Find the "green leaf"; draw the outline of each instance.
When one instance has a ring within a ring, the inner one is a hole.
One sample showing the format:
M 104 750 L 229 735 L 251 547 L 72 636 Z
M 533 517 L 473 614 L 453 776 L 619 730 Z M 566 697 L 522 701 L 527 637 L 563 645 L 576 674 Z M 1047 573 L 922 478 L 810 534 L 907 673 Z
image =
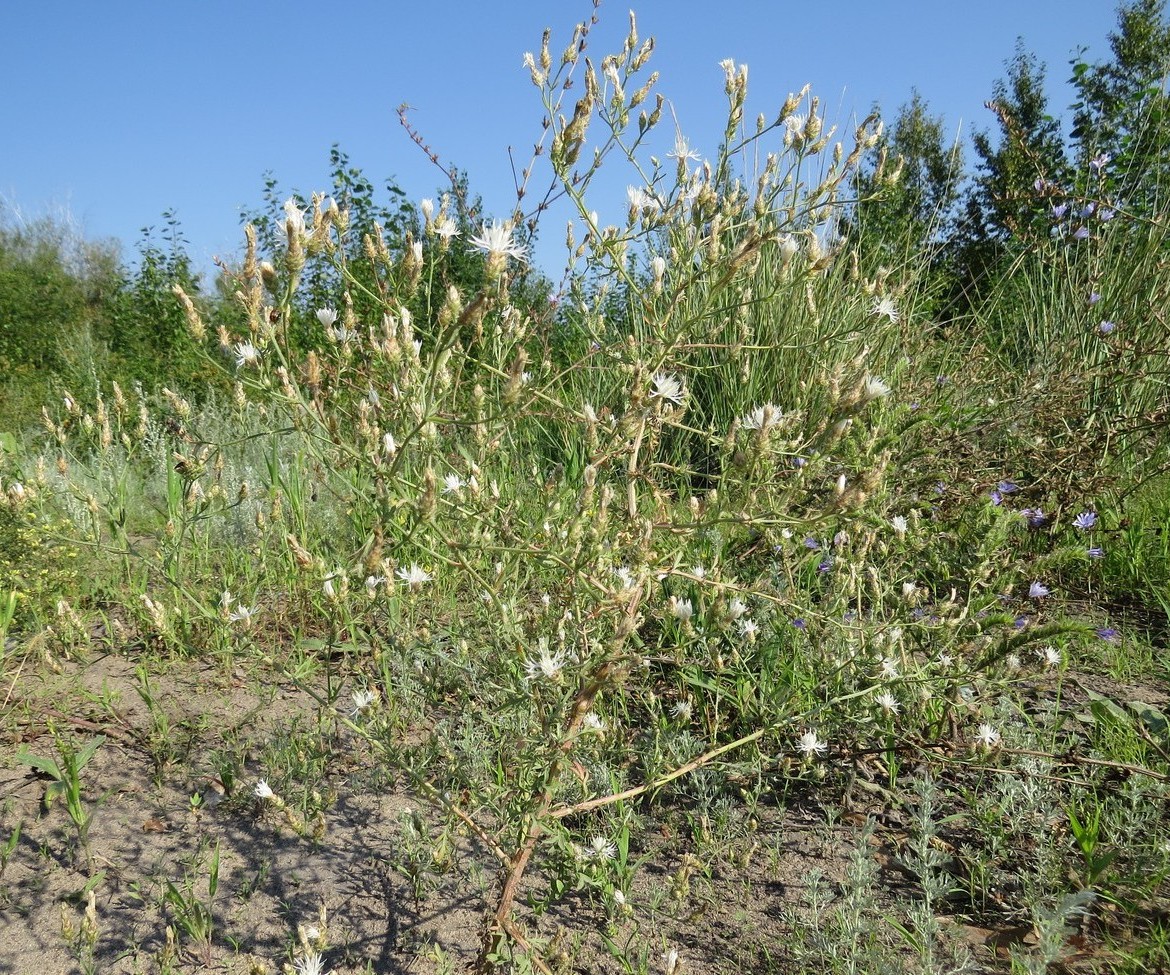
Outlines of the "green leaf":
M 55 760 L 23 752 L 17 755 L 17 761 L 43 772 L 59 782 L 64 778 L 62 772 Z

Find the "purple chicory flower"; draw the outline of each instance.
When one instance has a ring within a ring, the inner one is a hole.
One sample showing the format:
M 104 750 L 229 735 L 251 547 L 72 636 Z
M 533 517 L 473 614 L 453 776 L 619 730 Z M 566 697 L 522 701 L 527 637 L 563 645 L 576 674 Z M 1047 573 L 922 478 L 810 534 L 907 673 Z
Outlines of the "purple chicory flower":
M 1028 624 L 1030 619 L 1026 616 L 1021 616 L 1014 620 L 1013 627 L 1016 630 L 1023 630 Z
M 1096 208 L 1095 203 L 1090 202 L 1079 211 L 1079 216 L 1083 219 L 1090 217 L 1094 212 Z
M 997 489 L 1002 495 L 1012 494 L 1018 490 L 1018 486 L 1013 482 L 1009 480 L 1002 480 L 997 485 Z
M 1024 508 L 1020 511 L 1020 515 L 1027 520 L 1030 527 L 1034 528 L 1038 528 L 1044 525 L 1047 521 L 1047 517 L 1041 509 Z
M 810 536 L 805 538 L 803 542 L 806 549 L 813 550 L 820 550 L 820 543 L 814 538 Z
M 802 631 L 807 629 L 807 625 L 804 619 L 800 618 L 792 620 L 792 626 Z
M 1117 630 L 1111 627 L 1104 627 L 1097 630 L 1096 633 L 1099 638 L 1108 642 L 1116 642 L 1120 634 Z
M 1086 240 L 1090 235 L 1090 230 L 1085 226 L 1079 226 L 1073 234 L 1074 239 L 1079 240 Z
M 1088 298 L 1088 302 L 1090 306 L 1097 304 L 1101 300 L 1101 296 L 1098 292 L 1094 291 L 1090 293 Z
M 826 573 L 830 571 L 833 565 L 833 560 L 832 556 L 827 556 L 818 566 L 818 573 Z
M 1059 220 L 1064 216 L 1068 209 L 1068 203 L 1061 203 L 1063 204 L 1056 205 L 1051 208 L 1051 215 L 1054 220 Z
M 1096 560 L 1104 558 L 1105 552 L 1103 548 L 1099 547 L 1090 547 L 1087 551 L 1088 558 Z
M 1116 328 L 1116 323 L 1106 320 L 1101 322 L 1098 327 L 1098 331 L 1102 336 L 1111 334 Z
M 1099 220 L 1103 222 L 1108 222 L 1115 218 L 1116 212 L 1113 208 L 1103 208 L 1098 213 Z
M 1028 596 L 1032 599 L 1040 599 L 1051 595 L 1051 590 L 1039 581 L 1033 581 L 1030 586 Z
M 1072 524 L 1075 528 L 1085 531 L 1092 529 L 1096 525 L 1097 519 L 1097 514 L 1090 510 L 1079 513 L 1073 520 Z
M 1112 158 L 1110 154 L 1102 152 L 1098 155 L 1089 161 L 1089 167 L 1095 171 L 1100 172 L 1108 165 Z

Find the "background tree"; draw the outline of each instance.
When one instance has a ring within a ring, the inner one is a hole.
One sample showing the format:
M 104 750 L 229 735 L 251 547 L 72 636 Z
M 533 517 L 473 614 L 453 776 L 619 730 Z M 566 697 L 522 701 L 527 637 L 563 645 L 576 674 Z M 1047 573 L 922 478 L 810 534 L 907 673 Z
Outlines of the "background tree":
M 1091 65 L 1082 59 L 1074 60 L 1072 82 L 1079 96 L 1072 108 L 1079 169 L 1091 179 L 1104 179 L 1106 190 L 1128 210 L 1147 216 L 1153 213 L 1170 175 L 1170 104 L 1167 93 L 1167 78 L 1170 73 L 1170 26 L 1167 22 L 1165 0 L 1135 0 L 1118 9 L 1118 30 L 1108 35 L 1112 58 Z
M 1048 237 L 1051 226 L 1049 198 L 1062 196 L 1071 172 L 1058 119 L 1050 113 L 1045 88 L 1045 65 L 1024 47 L 1020 39 L 1013 58 L 1006 63 L 1007 78 L 996 80 L 988 109 L 996 115 L 996 129 L 975 131 L 971 141 L 978 162 L 962 204 L 963 216 L 951 243 L 957 274 L 956 313 L 969 303 L 1006 260 Z

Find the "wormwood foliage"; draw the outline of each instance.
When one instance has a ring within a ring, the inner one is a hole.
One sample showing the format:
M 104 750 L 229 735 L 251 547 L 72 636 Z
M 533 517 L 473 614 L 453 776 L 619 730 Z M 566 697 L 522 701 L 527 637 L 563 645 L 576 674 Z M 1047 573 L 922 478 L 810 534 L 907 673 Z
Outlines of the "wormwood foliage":
M 580 26 L 559 58 L 544 44 L 525 60 L 545 111 L 544 140 L 525 179 L 546 159 L 555 188 L 573 203 L 566 284 L 553 301 L 534 303 L 524 278 L 534 212 L 459 230 L 447 200 L 422 203 L 423 239 L 388 239 L 378 223 L 356 229 L 335 199 L 289 200 L 267 260 L 248 226 L 245 257 L 229 278 L 236 313 L 209 323 L 191 296 L 176 290 L 193 340 L 231 377 L 231 400 L 194 406 L 173 390 L 135 401 L 120 391 L 46 419 L 52 453 L 5 484 L 8 518 L 60 510 L 103 562 L 110 591 L 130 592 L 110 615 L 111 632 L 161 653 L 261 661 L 318 696 L 321 735 L 290 748 L 285 781 L 260 780 L 253 793 L 270 821 L 310 841 L 325 834 L 331 797 L 316 787 L 328 762 L 327 732 L 354 736 L 437 815 L 404 815 L 400 859 L 419 901 L 452 863 L 457 837 L 471 833 L 496 860 L 477 966 L 552 969 L 556 951 L 535 934 L 532 910 L 582 889 L 625 918 L 648 814 L 687 795 L 755 807 L 805 783 L 866 784 L 894 803 L 903 767 L 933 757 L 986 772 L 1011 745 L 1045 757 L 1044 722 L 1028 723 L 1008 692 L 1057 680 L 1070 661 L 1118 635 L 1106 622 L 1066 614 L 1064 595 L 1089 583 L 1102 550 L 1094 502 L 1070 479 L 1053 514 L 1033 482 L 942 448 L 984 425 L 987 405 L 968 398 L 980 370 L 1021 350 L 938 347 L 917 305 L 920 281 L 862 262 L 834 232 L 863 155 L 881 136 L 873 117 L 839 143 L 807 88 L 753 123 L 746 120 L 747 67 L 723 63 L 728 119 L 714 155 L 705 158 L 678 132 L 655 154 L 664 105 L 633 17 L 622 49 L 595 62 L 585 56 L 589 25 Z M 929 971 L 944 963 L 939 908 L 950 883 L 934 845 L 938 792 L 919 777 L 912 854 L 924 897 L 902 932 Z M 622 221 L 602 226 L 588 194 L 600 165 L 625 165 L 632 181 Z M 452 239 L 459 233 L 482 256 L 476 281 L 461 262 L 458 287 L 444 269 Z M 1088 887 L 1101 887 L 1113 861 L 1081 839 Z M 858 930 L 846 930 L 854 960 L 881 954 Z M 970 853 L 989 878 L 1006 863 L 1001 850 Z M 878 166 L 863 182 L 876 195 L 896 174 Z M 977 802 L 1028 805 L 1008 788 Z M 673 884 L 683 900 L 695 867 L 684 865 Z M 322 329 L 322 341 L 305 343 L 306 311 Z M 818 928 L 800 948 L 829 953 Z M 197 925 L 204 944 L 213 936 L 209 912 Z M 1149 410 L 1159 394 L 1152 381 L 1141 387 Z M 1064 931 L 1064 906 L 1044 930 Z M 861 853 L 850 869 L 873 879 Z

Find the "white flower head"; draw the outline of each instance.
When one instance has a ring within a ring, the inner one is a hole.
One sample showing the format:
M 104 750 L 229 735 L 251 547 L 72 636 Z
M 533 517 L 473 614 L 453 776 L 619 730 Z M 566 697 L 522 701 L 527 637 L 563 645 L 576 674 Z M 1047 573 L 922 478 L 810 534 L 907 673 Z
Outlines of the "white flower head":
M 557 679 L 566 662 L 566 656 L 562 653 L 555 653 L 550 650 L 547 639 L 541 638 L 538 642 L 538 655 L 525 661 L 524 665 L 528 681 L 540 677 L 550 680 Z
M 867 403 L 887 396 L 891 392 L 890 388 L 884 381 L 876 377 L 870 376 L 865 379 L 862 395 L 863 401 Z
M 681 382 L 676 376 L 664 373 L 658 373 L 653 376 L 650 398 L 680 404 L 686 396 Z
M 878 705 L 886 712 L 890 714 L 899 714 L 900 706 L 896 698 L 889 691 L 885 691 L 876 698 Z
M 317 952 L 311 950 L 307 950 L 302 958 L 296 960 L 295 964 L 295 968 L 297 975 L 332 975 L 332 972 L 328 972 L 324 971 L 324 963 L 321 955 Z
M 897 323 L 900 318 L 900 314 L 894 301 L 888 297 L 882 297 L 875 300 L 871 310 L 872 315 L 886 318 L 890 323 Z
M 306 219 L 306 211 L 299 207 L 295 199 L 290 197 L 284 204 L 285 222 L 284 227 L 289 243 L 304 236 L 307 230 Z
M 240 623 L 245 627 L 249 627 L 258 611 L 258 607 L 255 606 L 249 607 L 240 604 L 229 614 L 229 621 Z
M 351 698 L 353 705 L 351 715 L 355 717 L 370 706 L 378 696 L 376 691 L 367 688 L 356 690 L 352 693 Z
M 582 726 L 583 730 L 599 734 L 602 734 L 606 728 L 606 722 L 594 711 L 587 712 L 582 721 Z
M 330 329 L 336 322 L 338 318 L 338 313 L 333 309 L 329 307 L 324 307 L 316 310 L 316 316 L 321 325 L 326 329 Z
M 236 344 L 232 347 L 232 352 L 236 359 L 237 368 L 254 365 L 259 362 L 262 352 L 250 341 L 244 341 Z
M 907 532 L 908 526 L 907 519 L 901 515 L 896 515 L 890 519 L 891 528 L 899 538 L 903 538 Z
M 816 732 L 810 729 L 805 732 L 798 740 L 797 745 L 797 751 L 807 758 L 812 758 L 820 755 L 827 751 L 827 744 L 820 740 Z
M 754 642 L 759 630 L 758 624 L 750 618 L 746 618 L 739 621 L 739 630 L 741 635 L 750 642 Z
M 270 800 L 275 798 L 275 793 L 270 787 L 265 779 L 259 779 L 254 788 L 254 795 L 261 800 Z
M 511 223 L 494 222 L 482 224 L 481 234 L 470 238 L 468 243 L 485 253 L 492 259 L 500 260 L 509 257 L 519 260 L 525 260 L 527 248 L 514 240 Z
M 779 407 L 772 404 L 765 405 L 757 407 L 740 419 L 740 426 L 746 430 L 758 430 L 766 432 L 772 429 L 782 418 L 783 414 Z
M 694 609 L 692 601 L 688 599 L 680 599 L 673 595 L 670 599 L 669 607 L 671 614 L 680 621 L 685 623 L 690 621 L 694 614 Z
M 616 843 L 598 835 L 591 838 L 586 852 L 589 857 L 600 861 L 606 861 L 613 860 L 617 854 Z
M 977 746 L 987 750 L 995 748 L 1001 744 L 1001 736 L 998 730 L 988 723 L 983 723 L 978 726 L 974 739 Z
M 409 568 L 399 568 L 396 573 L 396 576 L 413 590 L 418 588 L 423 584 L 427 582 L 432 581 L 433 577 L 414 562 Z
M 450 473 L 444 476 L 444 483 L 443 494 L 453 494 L 458 495 L 467 484 L 457 473 Z
M 746 614 L 748 610 L 747 606 L 743 601 L 738 598 L 733 598 L 728 605 L 727 610 L 727 614 L 732 621 L 738 620 Z

